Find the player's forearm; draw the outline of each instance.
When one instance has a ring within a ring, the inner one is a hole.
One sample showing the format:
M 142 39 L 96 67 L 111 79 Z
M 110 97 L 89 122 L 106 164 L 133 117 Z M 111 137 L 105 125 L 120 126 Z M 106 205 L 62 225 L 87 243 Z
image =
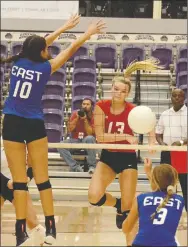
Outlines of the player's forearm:
M 151 184 L 151 171 L 147 172 L 146 173 L 147 177 Z
M 70 49 L 72 54 L 74 54 L 81 46 L 83 44 L 89 39 L 90 39 L 91 35 L 90 33 L 86 31 L 84 34 L 83 34 L 73 42 L 72 43 L 68 49 Z
M 120 141 L 126 141 L 124 140 L 128 141 L 128 137 L 133 137 L 133 136 L 126 134 L 120 134 L 112 133 L 114 134 L 109 133 L 105 133 L 102 135 L 97 135 L 97 141 L 101 143 L 105 143 L 107 142 L 111 143 Z
M 53 73 L 57 70 L 77 51 L 85 42 L 86 41 L 90 38 L 92 34 L 88 32 L 86 32 L 82 35 L 70 45 L 67 49 L 62 51 L 53 59 L 49 60 L 51 64 L 52 68 L 52 73 Z
M 149 144 L 155 144 L 156 140 L 155 134 L 155 130 L 154 129 L 150 132 L 149 132 L 148 136 L 148 140 Z
M 60 34 L 66 31 L 66 28 L 62 27 L 58 29 L 57 30 L 50 34 L 46 37 L 45 38 L 47 45 L 48 46 L 52 44 Z

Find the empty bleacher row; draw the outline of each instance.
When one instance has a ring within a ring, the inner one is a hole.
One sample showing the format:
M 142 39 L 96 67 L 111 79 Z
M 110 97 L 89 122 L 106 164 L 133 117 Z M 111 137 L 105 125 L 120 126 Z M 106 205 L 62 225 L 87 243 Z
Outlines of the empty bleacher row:
M 49 142 L 59 142 L 65 134 L 67 120 L 72 111 L 78 109 L 83 98 L 90 97 L 94 103 L 101 97 L 105 98 L 107 94 L 103 97 L 103 94 L 104 85 L 102 76 L 105 69 L 111 69 L 111 75 L 118 71 L 122 71 L 126 66 L 136 59 L 142 60 L 152 56 L 159 59 L 165 70 L 169 70 L 172 64 L 175 69 L 177 78 L 176 85 L 186 91 L 187 89 L 187 47 L 183 45 L 176 45 L 178 46 L 167 44 L 166 45 L 148 44 L 143 45 L 125 44 L 118 45 L 112 44 L 99 44 L 95 45 L 85 44 L 72 56 L 64 66 L 52 75 L 45 89 L 44 95 L 42 99 L 42 103 Z M 22 42 L 1 42 L 1 57 L 6 57 L 10 55 L 15 55 L 19 53 L 22 46 Z M 7 94 L 9 80 L 9 76 L 11 65 L 1 65 L 1 81 L 3 96 L 5 98 Z M 63 49 L 60 43 L 55 42 L 49 47 L 49 51 L 52 57 L 56 56 Z M 149 93 L 148 89 L 145 94 L 150 94 Z M 147 101 L 148 95 L 146 95 L 146 99 Z M 156 113 L 160 114 L 161 111 Z M 156 107 L 160 107 L 160 104 Z
M 119 69 L 123 70 L 128 64 L 139 57 L 140 61 L 141 60 L 145 59 L 151 56 L 159 59 L 161 63 L 164 67 L 164 69 L 169 69 L 171 64 L 173 64 L 176 59 L 187 58 L 187 49 L 186 45 L 181 44 L 152 44 L 150 43 L 142 45 L 143 44 L 99 44 L 89 44 L 89 43 L 82 46 L 69 60 L 71 62 L 75 64 L 73 65 L 79 67 L 79 62 L 74 62 L 74 58 L 80 56 L 89 56 L 94 58 L 96 63 L 102 63 L 103 68 L 111 68 L 116 70 Z M 17 41 L 9 43 L 2 40 L 1 45 L 1 56 L 6 57 L 8 52 L 12 55 L 18 54 L 23 43 Z M 54 42 L 50 47 L 49 45 L 49 51 L 52 56 L 56 56 L 61 51 L 63 46 L 58 42 Z M 88 64 L 89 68 L 94 68 L 91 61 L 91 67 Z

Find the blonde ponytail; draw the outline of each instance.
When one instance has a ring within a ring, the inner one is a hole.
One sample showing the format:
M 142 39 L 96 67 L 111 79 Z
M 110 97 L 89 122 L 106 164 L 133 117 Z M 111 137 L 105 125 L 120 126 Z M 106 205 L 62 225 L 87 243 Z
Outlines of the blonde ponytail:
M 160 61 L 158 59 L 154 58 L 152 58 L 142 61 L 134 61 L 131 63 L 130 64 L 124 71 L 124 76 L 129 78 L 133 72 L 137 70 L 154 71 L 160 69 L 160 70 L 165 68 L 163 66 L 159 66 Z
M 170 185 L 167 187 L 167 196 L 163 199 L 162 203 L 158 206 L 155 212 L 150 216 L 151 220 L 154 220 L 155 216 L 159 211 L 161 208 L 165 207 L 169 200 L 175 192 L 175 190 L 174 186 Z

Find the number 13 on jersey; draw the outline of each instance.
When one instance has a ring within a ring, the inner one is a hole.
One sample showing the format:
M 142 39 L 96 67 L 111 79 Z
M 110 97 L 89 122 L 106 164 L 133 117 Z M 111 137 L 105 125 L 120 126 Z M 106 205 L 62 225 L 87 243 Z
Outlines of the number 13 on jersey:
M 108 128 L 108 133 L 112 133 L 112 130 L 115 124 L 115 126 L 116 130 L 114 131 L 120 134 L 123 134 L 124 132 L 125 123 L 123 122 L 110 122 Z

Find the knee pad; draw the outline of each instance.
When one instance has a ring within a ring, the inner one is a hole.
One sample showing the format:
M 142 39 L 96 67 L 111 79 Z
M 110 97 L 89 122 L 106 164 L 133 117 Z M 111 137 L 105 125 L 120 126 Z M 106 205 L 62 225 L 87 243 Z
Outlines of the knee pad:
M 13 189 L 16 190 L 28 191 L 28 188 L 27 183 L 23 183 L 13 182 Z
M 47 181 L 46 181 L 40 184 L 37 184 L 38 190 L 41 191 L 48 189 L 52 188 L 51 187 L 51 184 L 49 180 Z
M 104 194 L 102 198 L 96 203 L 90 203 L 91 205 L 96 206 L 100 206 L 104 205 L 104 204 L 106 201 L 106 194 Z

